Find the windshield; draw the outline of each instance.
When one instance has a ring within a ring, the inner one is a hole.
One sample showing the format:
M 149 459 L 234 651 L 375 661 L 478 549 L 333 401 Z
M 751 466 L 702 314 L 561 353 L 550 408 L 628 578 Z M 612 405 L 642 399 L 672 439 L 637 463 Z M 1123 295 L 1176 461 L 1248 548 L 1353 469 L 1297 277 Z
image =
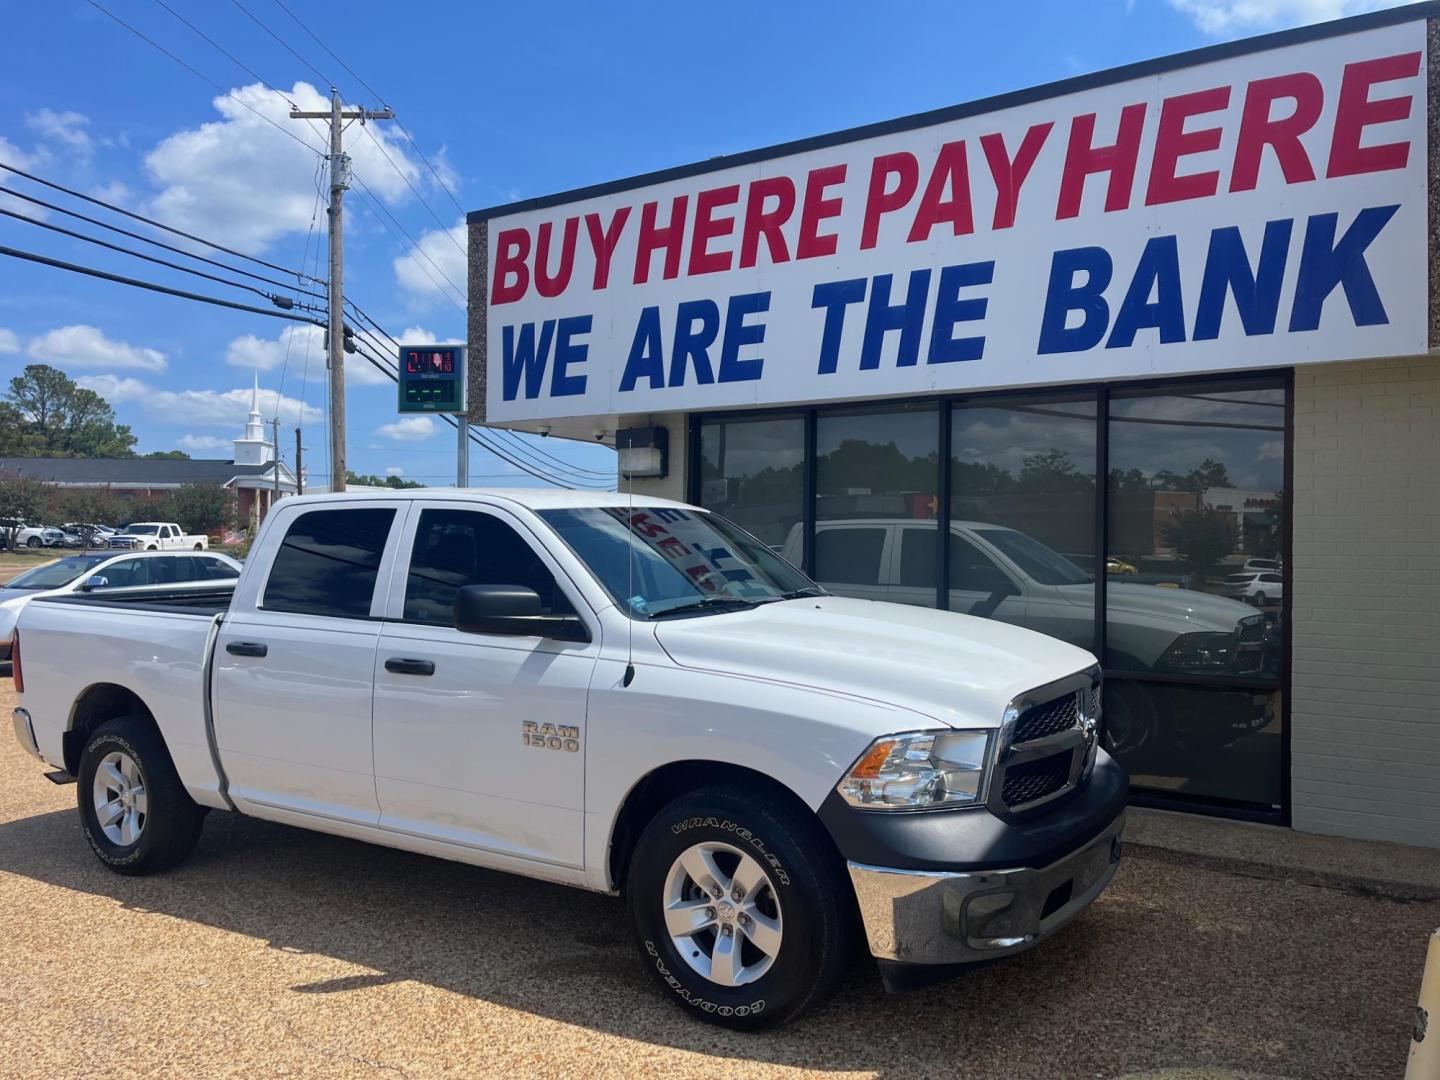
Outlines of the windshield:
M 1011 560 L 1026 574 L 1040 584 L 1056 586 L 1088 583 L 1093 579 L 1077 565 L 1028 535 L 1010 529 L 984 529 L 976 531 L 977 535 L 998 549 Z
M 126 527 L 125 532 L 135 535 L 143 535 L 156 534 L 159 528 L 156 524 L 135 524 Z
M 7 583 L 7 588 L 40 590 L 57 588 L 72 582 L 110 556 L 104 555 L 88 555 L 63 558 L 25 572 Z
M 754 538 L 717 515 L 670 507 L 643 506 L 550 510 L 538 512 L 595 575 L 620 608 L 632 617 L 649 618 L 682 609 L 721 611 L 734 607 L 787 599 L 793 594 L 818 595 L 824 591 Z

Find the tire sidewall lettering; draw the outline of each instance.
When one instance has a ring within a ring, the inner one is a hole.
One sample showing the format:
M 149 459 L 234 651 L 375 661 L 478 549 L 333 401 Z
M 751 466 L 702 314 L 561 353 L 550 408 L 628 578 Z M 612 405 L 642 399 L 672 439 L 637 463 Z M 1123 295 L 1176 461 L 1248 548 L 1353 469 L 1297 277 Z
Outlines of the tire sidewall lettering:
M 645 940 L 643 944 L 646 951 L 653 960 L 656 969 L 665 983 L 675 994 L 689 1005 L 706 1013 L 711 1013 L 724 1017 L 743 1017 L 757 1015 L 764 1011 L 766 1004 L 764 999 L 757 999 L 747 1004 L 735 1005 L 723 1005 L 709 1000 L 687 988 L 665 965 L 657 947 L 652 940 Z
M 678 836 L 691 829 L 698 828 L 712 828 L 728 832 L 749 845 L 774 874 L 781 885 L 787 886 L 791 884 L 789 876 L 781 862 L 752 831 L 727 819 L 710 816 L 700 817 L 696 816 L 680 821 L 670 827 L 672 833 Z

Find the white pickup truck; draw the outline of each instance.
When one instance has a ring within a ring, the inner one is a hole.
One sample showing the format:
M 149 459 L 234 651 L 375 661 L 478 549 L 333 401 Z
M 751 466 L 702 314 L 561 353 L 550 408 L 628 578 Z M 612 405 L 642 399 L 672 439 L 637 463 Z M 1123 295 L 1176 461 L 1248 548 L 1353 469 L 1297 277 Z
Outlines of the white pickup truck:
M 137 522 L 126 525 L 118 532 L 106 538 L 105 547 L 115 549 L 152 550 L 176 550 L 180 549 L 203 550 L 208 548 L 208 537 L 202 534 L 185 534 L 178 524 L 171 522 Z
M 751 536 L 716 515 L 678 503 L 611 495 L 503 490 L 309 496 L 282 501 L 269 515 L 234 589 L 35 599 L 21 614 L 15 640 L 16 738 L 63 782 L 76 779 L 82 826 L 98 858 L 119 873 L 158 872 L 188 855 L 209 809 L 227 810 L 626 897 L 640 957 L 666 995 L 703 1020 L 750 1030 L 788 1020 L 823 998 L 841 975 L 861 930 L 892 989 L 1032 946 L 1078 915 L 1111 880 L 1119 860 L 1128 779 L 1097 744 L 1099 673 L 1091 654 L 1038 633 L 966 615 L 829 595 Z

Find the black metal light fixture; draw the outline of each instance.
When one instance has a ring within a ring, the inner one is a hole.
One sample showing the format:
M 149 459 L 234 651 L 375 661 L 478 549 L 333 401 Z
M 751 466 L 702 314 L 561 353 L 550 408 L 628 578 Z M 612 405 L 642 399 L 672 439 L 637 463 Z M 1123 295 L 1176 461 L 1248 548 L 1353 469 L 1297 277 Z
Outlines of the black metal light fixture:
M 625 478 L 665 478 L 668 474 L 668 429 L 662 426 L 623 428 L 616 432 L 616 444 L 619 456 L 619 471 Z

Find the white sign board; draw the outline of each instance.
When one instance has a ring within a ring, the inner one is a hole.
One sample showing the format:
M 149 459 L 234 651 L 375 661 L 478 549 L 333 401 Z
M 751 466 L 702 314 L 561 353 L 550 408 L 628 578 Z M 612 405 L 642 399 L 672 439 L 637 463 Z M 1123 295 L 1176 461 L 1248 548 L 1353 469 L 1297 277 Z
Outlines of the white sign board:
M 1273 366 L 1423 352 L 1427 349 L 1426 23 L 1416 20 L 1236 55 L 1002 107 L 790 152 L 536 208 L 488 212 L 487 417 L 498 421 L 795 403 Z

